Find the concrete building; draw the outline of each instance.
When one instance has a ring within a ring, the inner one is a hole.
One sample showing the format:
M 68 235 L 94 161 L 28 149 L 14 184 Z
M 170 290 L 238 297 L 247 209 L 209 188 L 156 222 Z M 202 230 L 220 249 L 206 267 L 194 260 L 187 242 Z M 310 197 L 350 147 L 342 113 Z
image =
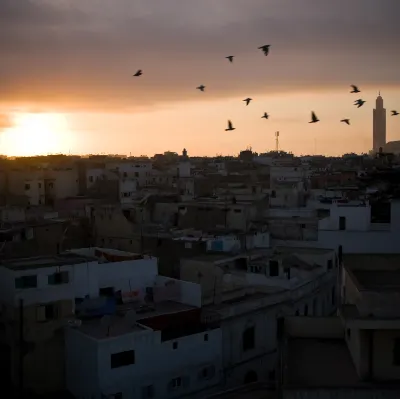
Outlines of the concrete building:
M 123 293 L 132 291 L 145 284 L 152 286 L 157 276 L 157 259 L 119 251 L 96 248 L 84 248 L 52 256 L 3 260 L 0 267 L 0 298 L 2 305 L 1 321 L 4 326 L 1 342 L 4 353 L 2 364 L 7 364 L 11 374 L 10 379 L 14 385 L 23 384 L 25 389 L 38 393 L 57 391 L 65 387 L 65 373 L 64 356 L 65 352 L 63 328 L 76 320 L 76 304 L 87 298 L 98 298 L 113 289 Z
M 116 171 L 124 178 L 133 178 L 137 180 L 139 187 L 145 187 L 152 183 L 152 163 L 149 161 L 140 161 L 132 160 L 128 159 L 123 161 L 117 162 L 113 161 L 105 164 L 106 169 Z
M 384 148 L 386 143 L 386 110 L 383 105 L 383 100 L 379 92 L 379 95 L 376 100 L 376 106 L 373 110 L 373 152 L 378 153 L 380 148 Z
M 221 384 L 224 390 L 256 382 L 275 382 L 277 361 L 277 318 L 283 315 L 330 315 L 335 311 L 338 264 L 335 252 L 330 250 L 282 248 L 272 249 L 254 249 L 246 253 L 236 254 L 211 253 L 181 260 L 180 279 L 198 283 L 202 286 L 202 301 L 204 309 L 211 310 L 220 315 L 223 341 L 223 358 L 224 378 Z

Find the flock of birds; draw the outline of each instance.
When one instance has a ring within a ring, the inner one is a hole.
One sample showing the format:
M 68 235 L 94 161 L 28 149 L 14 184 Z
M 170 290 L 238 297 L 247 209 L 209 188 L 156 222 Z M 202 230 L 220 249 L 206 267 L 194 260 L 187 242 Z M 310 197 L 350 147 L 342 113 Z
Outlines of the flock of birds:
M 265 56 L 268 56 L 270 47 L 272 45 L 264 45 L 257 48 L 262 51 Z M 316 123 L 320 121 L 314 111 L 311 111 L 311 121 L 308 123 Z M 358 108 L 362 107 L 366 101 L 362 99 L 358 99 L 353 103 Z M 228 126 L 224 131 L 232 131 L 236 129 L 233 125 L 231 120 L 228 120 Z M 356 85 L 349 85 L 352 89 L 349 93 L 359 93 L 361 92 Z M 202 84 L 195 88 L 203 93 L 206 87 Z M 350 119 L 346 118 L 339 121 L 350 126 Z M 133 76 L 138 77 L 144 74 L 140 68 Z M 225 57 L 230 63 L 233 63 L 234 56 L 230 55 Z M 253 99 L 251 98 L 247 98 L 243 100 L 246 104 L 247 107 Z M 260 118 L 269 119 L 269 114 L 266 112 L 264 112 L 263 116 Z M 392 116 L 396 116 L 400 114 L 395 110 L 391 110 Z

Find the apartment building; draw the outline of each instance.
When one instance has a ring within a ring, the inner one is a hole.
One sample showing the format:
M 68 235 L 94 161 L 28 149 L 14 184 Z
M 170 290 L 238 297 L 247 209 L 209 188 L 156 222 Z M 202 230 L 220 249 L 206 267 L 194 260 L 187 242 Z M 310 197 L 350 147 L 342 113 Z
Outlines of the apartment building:
M 110 291 L 108 287 L 112 286 L 123 292 L 130 292 L 136 285 L 139 277 L 151 286 L 157 274 L 157 260 L 125 252 L 96 248 L 85 248 L 51 256 L 47 256 L 2 260 L 0 268 L 0 279 L 1 283 L 0 298 L 2 305 L 2 321 L 4 328 L 2 343 L 8 354 L 2 361 L 11 369 L 11 380 L 14 386 L 22 385 L 25 389 L 37 393 L 56 391 L 65 388 L 65 362 L 64 327 L 76 321 L 76 304 L 81 303 L 84 299 L 97 298 Z

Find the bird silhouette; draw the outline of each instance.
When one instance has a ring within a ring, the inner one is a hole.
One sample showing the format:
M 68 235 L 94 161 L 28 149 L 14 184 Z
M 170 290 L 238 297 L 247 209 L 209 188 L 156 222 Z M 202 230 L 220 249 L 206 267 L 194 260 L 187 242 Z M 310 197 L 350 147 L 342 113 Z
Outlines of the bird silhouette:
M 357 105 L 357 108 L 359 108 L 367 101 L 361 100 L 363 99 L 359 99 L 355 101 L 354 105 Z
M 224 58 L 228 59 L 232 64 L 234 56 L 228 56 Z
M 397 110 L 393 110 L 391 111 L 392 115 L 390 116 L 395 116 L 399 115 L 399 112 L 395 111 Z
M 143 74 L 141 69 L 140 69 L 132 76 L 137 77 L 138 77 L 142 75 Z
M 203 85 L 201 85 L 196 88 L 197 89 L 201 91 L 204 92 L 205 86 Z
M 260 118 L 263 118 L 268 119 L 269 117 L 268 113 L 266 112 L 264 112 L 264 115 Z
M 319 121 L 319 120 L 316 115 L 314 111 L 312 111 L 311 114 L 311 121 L 308 123 L 315 123 Z
M 251 100 L 252 102 L 252 99 L 251 98 L 247 98 L 242 101 L 246 102 L 246 106 L 248 106 Z
M 224 130 L 227 131 L 231 131 L 236 129 L 234 128 L 232 123 L 231 120 L 228 120 L 228 128 Z
M 352 93 L 360 93 L 360 91 L 356 85 L 349 85 L 351 86 L 353 90 L 349 92 Z
M 265 56 L 266 56 L 270 53 L 269 52 L 270 45 L 264 45 L 259 47 L 257 48 L 261 50 L 262 50 Z
M 339 122 L 347 123 L 345 124 L 350 125 L 350 120 L 348 119 L 343 119 Z

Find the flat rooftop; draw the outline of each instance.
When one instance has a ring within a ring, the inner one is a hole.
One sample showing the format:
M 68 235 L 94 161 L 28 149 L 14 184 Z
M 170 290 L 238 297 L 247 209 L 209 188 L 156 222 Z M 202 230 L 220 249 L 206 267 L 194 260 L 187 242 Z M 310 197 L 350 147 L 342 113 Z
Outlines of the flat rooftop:
M 344 267 L 349 270 L 364 270 L 381 271 L 400 270 L 400 254 L 349 254 L 348 256 L 346 253 L 343 257 Z
M 77 329 L 82 333 L 98 340 L 111 338 L 135 332 L 145 331 L 150 329 L 139 325 L 140 321 L 147 318 L 192 310 L 198 308 L 172 301 L 164 301 L 166 302 L 155 303 L 153 309 L 149 309 L 145 312 L 141 313 L 138 306 L 132 303 L 121 305 L 117 307 L 117 314 L 113 315 L 108 318 L 101 317 L 87 320 L 82 320 L 82 325 Z M 129 311 L 136 311 L 136 323 L 127 315 Z
M 352 273 L 357 281 L 359 289 L 362 290 L 380 292 L 400 292 L 400 270 L 387 271 L 387 270 L 378 271 L 368 270 L 353 270 Z
M 12 270 L 26 270 L 42 268 L 51 267 L 71 265 L 79 264 L 97 260 L 97 258 L 88 256 L 82 256 L 71 253 L 62 253 L 62 254 L 47 256 L 43 256 L 24 258 L 7 259 L 0 262 L 0 265 Z

